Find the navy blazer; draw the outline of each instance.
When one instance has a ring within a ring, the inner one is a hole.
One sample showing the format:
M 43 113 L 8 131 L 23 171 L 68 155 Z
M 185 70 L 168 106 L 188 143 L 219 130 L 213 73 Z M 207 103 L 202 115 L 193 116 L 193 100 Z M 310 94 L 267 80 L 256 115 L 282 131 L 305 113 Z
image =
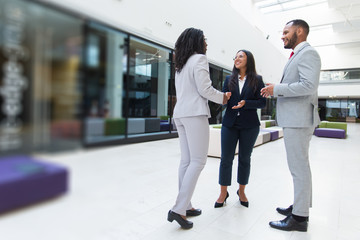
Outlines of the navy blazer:
M 239 118 L 237 126 L 244 128 L 250 128 L 255 127 L 261 125 L 257 113 L 257 108 L 264 108 L 266 105 L 266 98 L 261 96 L 260 91 L 264 86 L 262 76 L 258 75 L 255 77 L 258 81 L 257 88 L 255 92 L 252 88 L 248 86 L 249 80 L 246 80 L 242 89 L 241 94 L 239 92 L 238 80 L 237 82 L 235 90 L 231 91 L 232 95 L 228 102 L 225 114 L 222 121 L 222 124 L 227 127 L 233 127 L 234 124 L 237 117 Z M 230 80 L 230 76 L 231 75 L 227 76 L 223 86 L 223 92 L 230 92 L 228 85 Z M 238 109 L 232 109 L 232 107 L 237 105 L 241 100 L 245 100 L 245 104 L 242 108 Z M 241 116 L 237 116 L 239 111 Z

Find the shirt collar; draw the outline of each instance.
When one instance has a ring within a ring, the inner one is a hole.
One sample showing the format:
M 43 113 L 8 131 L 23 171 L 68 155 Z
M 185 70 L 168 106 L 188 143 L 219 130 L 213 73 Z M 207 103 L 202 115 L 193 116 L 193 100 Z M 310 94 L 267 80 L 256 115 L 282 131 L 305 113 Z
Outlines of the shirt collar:
M 240 79 L 241 76 L 242 75 L 238 74 L 238 80 L 240 81 L 245 81 L 246 79 L 246 75 L 243 80 Z
M 307 43 L 308 42 L 304 41 L 300 43 L 294 48 L 294 51 L 293 49 L 294 54 L 298 52 L 301 47 Z

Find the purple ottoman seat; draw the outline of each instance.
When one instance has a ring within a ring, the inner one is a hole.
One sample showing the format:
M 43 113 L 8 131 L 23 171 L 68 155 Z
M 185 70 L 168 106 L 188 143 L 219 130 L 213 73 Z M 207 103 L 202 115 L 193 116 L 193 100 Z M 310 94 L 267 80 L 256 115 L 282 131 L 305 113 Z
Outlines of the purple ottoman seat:
M 160 131 L 169 131 L 171 127 L 171 130 L 175 130 L 175 128 L 172 123 L 171 125 L 168 120 L 161 120 L 160 125 Z
M 161 121 L 160 124 L 160 131 L 169 131 L 170 129 L 170 123 L 169 125 L 168 121 L 164 122 Z
M 279 131 L 274 129 L 271 129 L 265 128 L 260 130 L 264 132 L 269 132 L 270 134 L 270 141 L 273 141 L 278 139 L 279 137 Z
M 314 136 L 315 135 L 319 137 L 339 138 L 344 138 L 346 137 L 346 133 L 344 129 L 326 128 L 316 128 L 314 132 Z
M 0 213 L 5 212 L 20 207 L 51 198 L 64 193 L 68 190 L 68 171 L 63 167 L 57 165 L 39 161 L 27 156 L 13 156 L 9 157 L 0 158 Z

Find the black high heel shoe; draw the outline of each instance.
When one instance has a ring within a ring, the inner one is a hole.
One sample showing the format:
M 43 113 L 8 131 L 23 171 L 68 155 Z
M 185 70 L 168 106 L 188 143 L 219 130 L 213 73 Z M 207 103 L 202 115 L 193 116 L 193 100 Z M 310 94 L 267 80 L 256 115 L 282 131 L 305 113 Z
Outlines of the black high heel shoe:
M 192 222 L 187 220 L 183 218 L 182 217 L 181 215 L 174 212 L 170 210 L 169 210 L 167 219 L 169 222 L 173 222 L 173 220 L 177 221 L 180 226 L 184 229 L 189 229 L 193 227 L 193 223 Z
M 224 204 L 229 196 L 229 194 L 227 191 L 227 195 L 223 203 L 221 203 L 215 202 L 214 208 L 218 208 L 223 207 Z
M 238 192 L 236 192 L 239 197 L 239 200 L 241 205 L 248 208 L 249 206 L 249 202 L 248 201 L 244 202 L 246 201 L 241 201 L 240 198 L 239 194 L 239 190 L 236 191 Z
M 201 209 L 189 209 L 191 210 L 186 210 L 186 214 L 187 218 L 189 216 L 197 216 L 201 215 L 202 211 Z

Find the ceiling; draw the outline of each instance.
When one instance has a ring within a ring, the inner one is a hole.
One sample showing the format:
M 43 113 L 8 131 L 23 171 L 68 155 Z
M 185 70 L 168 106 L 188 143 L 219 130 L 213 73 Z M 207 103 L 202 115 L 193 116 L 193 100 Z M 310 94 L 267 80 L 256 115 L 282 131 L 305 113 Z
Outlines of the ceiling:
M 311 42 L 314 47 L 321 47 L 333 45 L 337 47 L 344 47 L 348 48 L 360 46 L 360 0 L 251 0 L 264 16 L 265 19 L 270 18 L 276 20 L 282 21 L 282 26 L 287 20 L 294 19 L 290 16 L 299 16 L 299 15 L 309 23 L 311 35 L 308 36 Z M 277 30 L 282 33 L 282 28 Z

